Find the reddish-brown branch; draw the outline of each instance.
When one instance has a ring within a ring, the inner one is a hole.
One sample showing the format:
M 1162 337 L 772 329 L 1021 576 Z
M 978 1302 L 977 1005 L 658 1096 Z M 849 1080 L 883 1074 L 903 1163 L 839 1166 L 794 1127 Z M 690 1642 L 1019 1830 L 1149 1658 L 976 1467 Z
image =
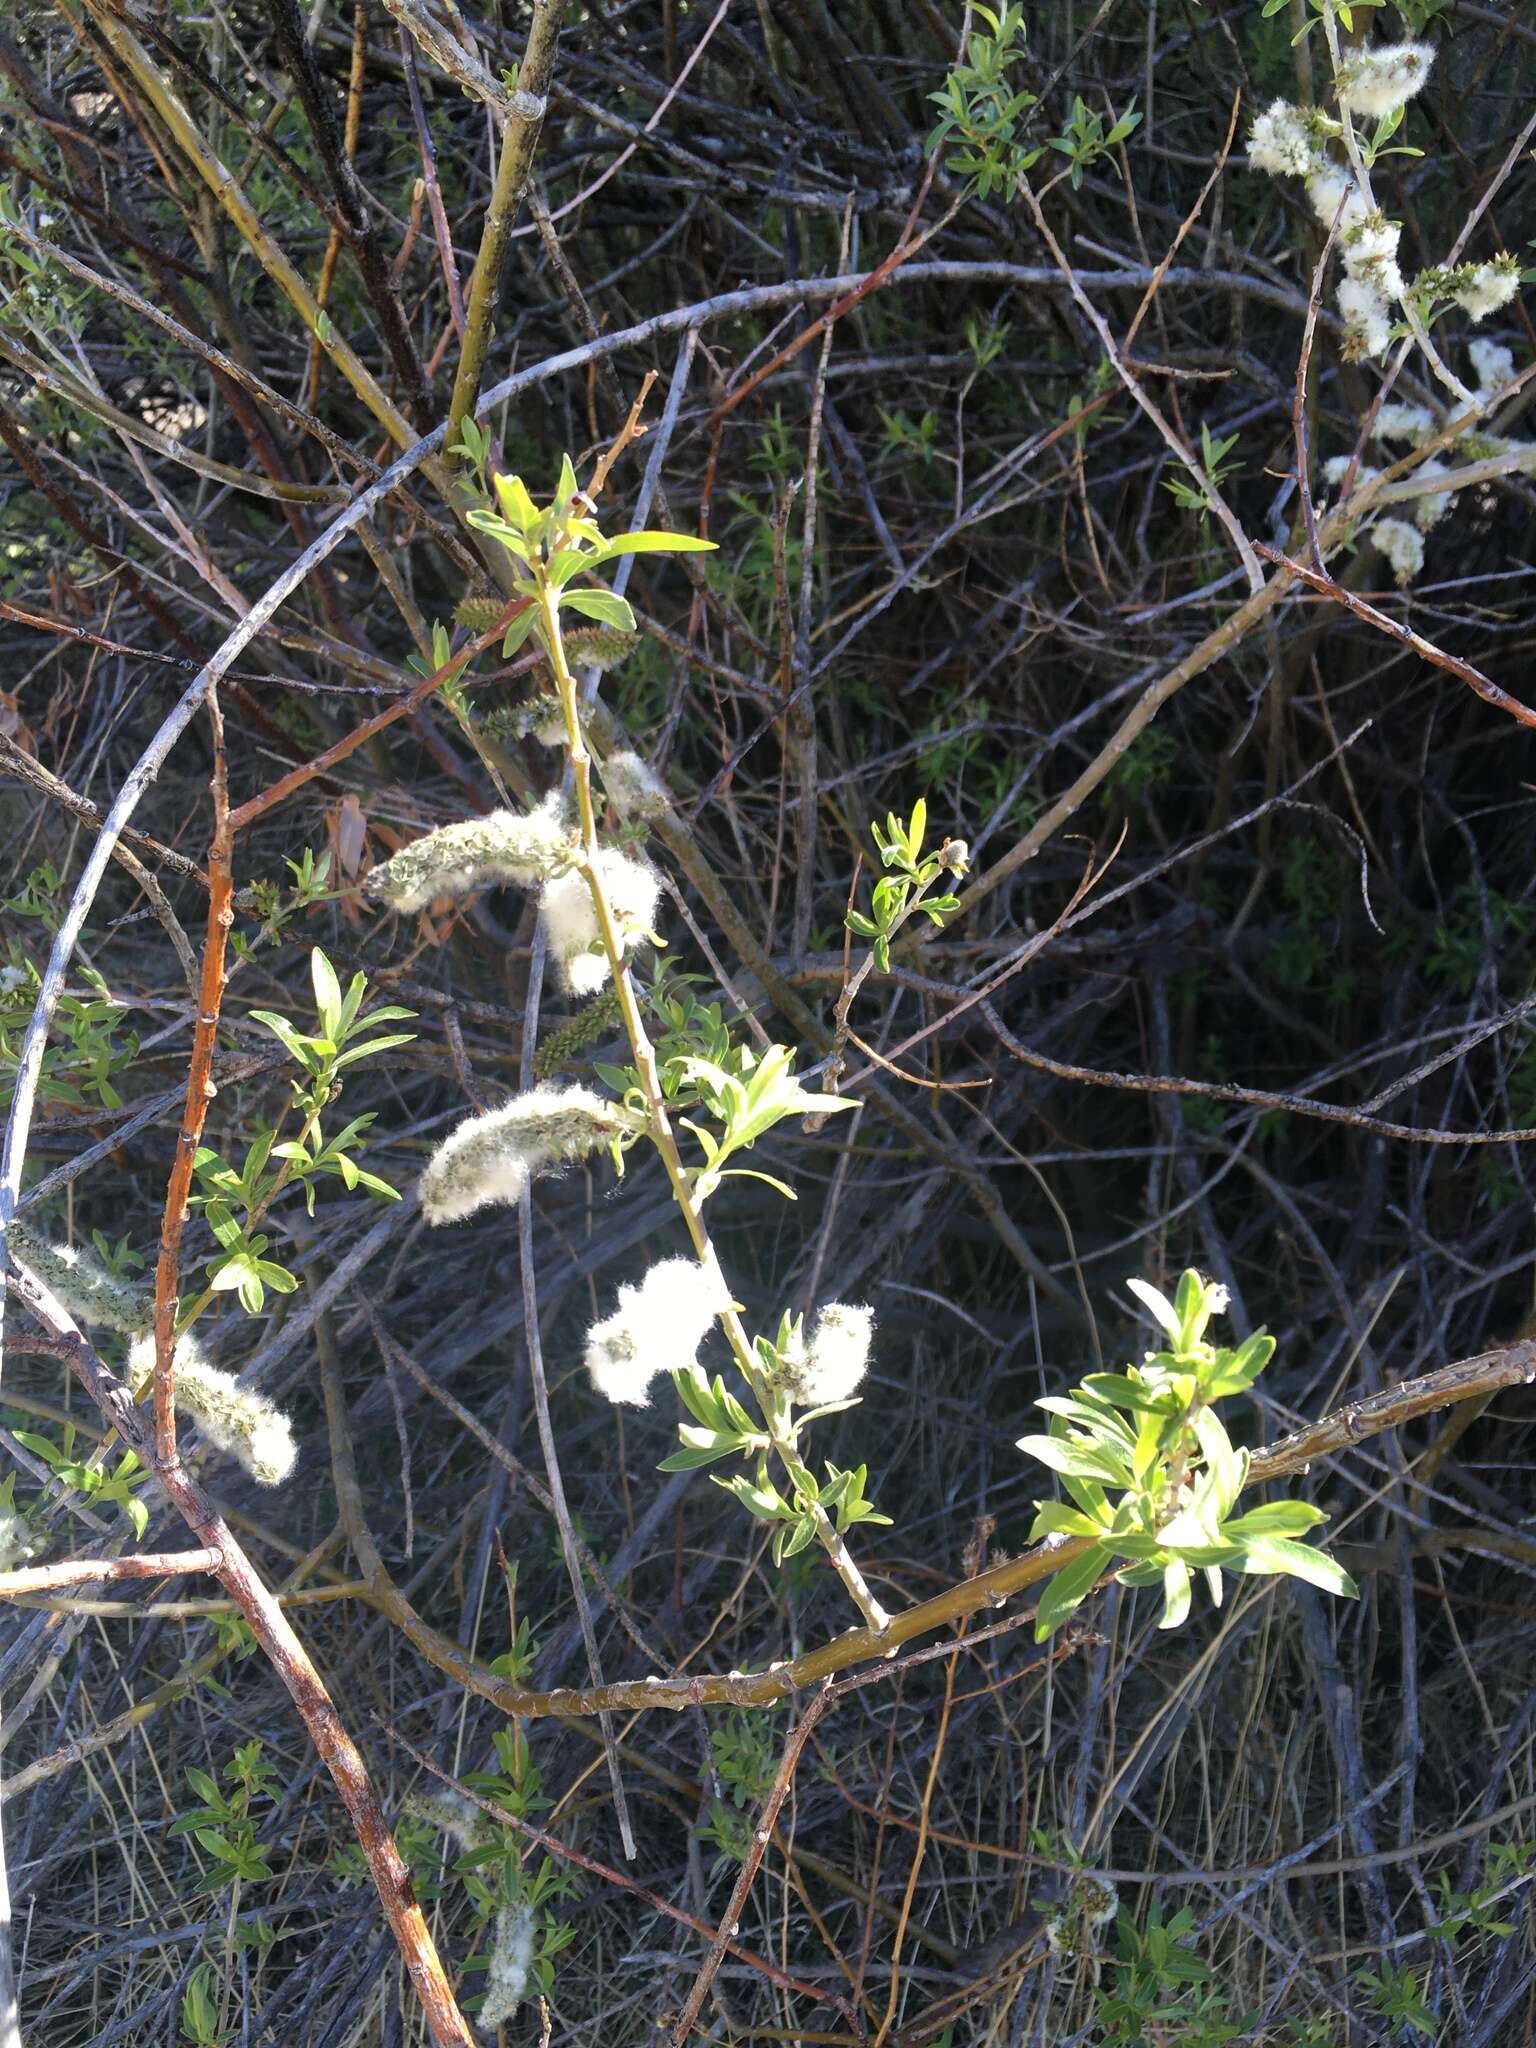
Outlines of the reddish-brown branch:
M 710 1988 L 730 1946 L 730 1931 L 741 1923 L 756 1874 L 777 1825 L 778 1816 L 792 1784 L 805 1743 L 836 1695 L 833 1687 L 826 1685 L 809 1700 L 784 1750 L 772 1788 L 754 1826 L 749 1849 L 719 1928 L 671 2033 L 673 2048 L 681 2048 L 692 2032 Z
M 128 1388 L 110 1374 L 56 1299 L 31 1276 L 20 1271 L 6 1280 L 52 1337 L 110 1425 L 153 1475 L 199 1541 L 218 1556 L 217 1578 L 241 1612 L 291 1696 L 341 1796 L 370 1869 L 389 1924 L 423 2007 L 436 2048 L 476 2048 L 473 2033 L 460 2011 L 361 1756 L 342 1723 L 324 1683 L 272 1592 L 263 1583 L 235 1536 L 179 1461 L 166 1462 Z
M 212 1068 L 224 988 L 227 939 L 233 922 L 232 841 L 223 722 L 215 684 L 210 684 L 207 700 L 213 743 L 212 793 L 214 820 L 208 855 L 209 897 L 197 1019 L 192 1044 L 184 1111 L 164 1207 L 156 1276 L 154 1409 L 156 1446 L 160 1458 L 168 1468 L 178 1464 L 174 1402 L 175 1327 L 179 1289 L 179 1248 L 192 1185 L 194 1161 L 210 1103 L 216 1092 Z
M 778 371 L 888 281 L 901 266 L 913 258 L 952 216 L 953 209 L 923 234 L 914 237 L 914 229 L 926 199 L 938 164 L 936 156 L 929 160 L 912 208 L 892 251 L 860 283 L 833 303 L 827 310 L 726 397 L 717 408 L 714 418 L 716 424 L 735 410 L 762 382 Z
M 189 1574 L 218 1572 L 223 1560 L 220 1550 L 212 1547 L 175 1553 L 139 1553 L 111 1558 L 63 1559 L 47 1564 L 0 1573 L 0 1600 L 50 1592 L 84 1584 L 128 1579 L 165 1578 Z
M 1358 596 L 1323 571 L 1308 567 L 1261 543 L 1254 543 L 1255 552 L 1275 565 L 1286 570 L 1322 594 L 1339 603 L 1377 629 L 1400 641 L 1423 659 L 1443 669 L 1467 683 L 1480 697 L 1527 727 L 1536 728 L 1536 710 L 1515 699 L 1470 664 L 1443 651 Z
M 407 715 L 444 684 L 456 678 L 469 664 L 504 635 L 509 625 L 528 607 L 530 599 L 520 598 L 510 601 L 495 625 L 375 716 L 365 721 L 336 743 L 237 808 L 230 820 L 232 834 L 237 835 L 256 819 L 344 759 L 380 731 Z M 528 657 L 530 667 L 537 657 Z

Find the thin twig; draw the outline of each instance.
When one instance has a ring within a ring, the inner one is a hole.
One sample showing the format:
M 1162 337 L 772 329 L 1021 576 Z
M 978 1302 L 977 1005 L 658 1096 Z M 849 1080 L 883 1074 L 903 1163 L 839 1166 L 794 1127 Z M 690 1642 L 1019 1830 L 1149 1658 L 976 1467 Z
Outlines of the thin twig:
M 177 1460 L 163 1461 L 156 1440 L 126 1387 L 109 1373 L 61 1305 L 28 1274 L 6 1279 L 47 1332 L 68 1344 L 70 1367 L 97 1405 L 104 1419 L 149 1470 L 202 1544 L 219 1555 L 217 1576 L 238 1607 L 288 1691 L 342 1798 L 438 2048 L 475 2048 L 474 2037 L 457 2006 L 424 1917 L 413 1896 L 409 1873 L 381 1811 L 365 1766 L 305 1648 L 228 1525 Z

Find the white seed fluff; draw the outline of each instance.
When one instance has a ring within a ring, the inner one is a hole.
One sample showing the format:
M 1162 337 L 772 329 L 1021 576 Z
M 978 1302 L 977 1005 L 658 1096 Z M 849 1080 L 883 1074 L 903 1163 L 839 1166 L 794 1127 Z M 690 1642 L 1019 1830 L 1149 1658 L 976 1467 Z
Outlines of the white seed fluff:
M 638 1285 L 620 1285 L 616 1310 L 589 1330 L 584 1361 L 595 1388 L 613 1403 L 647 1406 L 651 1382 L 661 1373 L 681 1370 L 695 1362 L 699 1348 L 717 1316 L 730 1305 L 730 1297 L 716 1270 L 679 1256 L 654 1265 Z
M 1469 354 L 1480 391 L 1486 393 L 1500 389 L 1512 379 L 1514 372 L 1513 354 L 1509 348 L 1479 337 L 1469 343 Z
M 1283 99 L 1277 99 L 1255 120 L 1249 139 L 1249 160 L 1251 167 L 1273 176 L 1307 177 L 1317 170 L 1321 161 L 1319 149 L 1298 110 Z
M 88 1326 L 109 1328 L 131 1336 L 147 1328 L 153 1318 L 153 1302 L 127 1282 L 112 1273 L 93 1251 L 81 1246 L 56 1245 L 37 1236 L 20 1221 L 13 1219 L 7 1229 L 7 1243 L 13 1255 L 54 1295 L 76 1321 Z
M 1394 111 L 1422 89 L 1434 60 L 1434 50 L 1425 44 L 1407 42 L 1395 45 L 1380 45 L 1359 52 L 1338 74 L 1336 85 L 1340 107 L 1376 120 Z
M 1515 296 L 1519 287 L 1519 270 L 1513 262 L 1496 261 L 1468 267 L 1457 275 L 1452 295 L 1456 304 L 1476 323 L 1509 303 Z
M 1414 527 L 1399 519 L 1386 518 L 1378 521 L 1370 530 L 1370 538 L 1392 567 L 1397 584 L 1401 587 L 1410 583 L 1424 565 L 1424 542 L 1422 534 Z
M 464 1795 L 455 1791 L 426 1792 L 414 1790 L 405 1795 L 402 1805 L 405 1812 L 430 1823 L 447 1835 L 463 1853 L 468 1853 L 494 1838 L 495 1830 L 489 1818 Z
M 534 1953 L 536 1922 L 533 1910 L 525 1904 L 502 1906 L 497 1913 L 488 1954 L 487 1992 L 477 2017 L 481 2028 L 493 2030 L 514 2014 L 526 1995 Z
M 262 1395 L 240 1387 L 234 1376 L 209 1365 L 191 1334 L 185 1334 L 176 1342 L 174 1402 L 177 1411 L 196 1423 L 211 1445 L 231 1456 L 262 1486 L 280 1485 L 291 1473 L 298 1452 L 287 1417 Z M 129 1350 L 129 1383 L 136 1394 L 143 1392 L 154 1376 L 155 1340 L 151 1332 L 136 1338 Z
M 606 955 L 601 949 L 600 929 L 588 884 L 580 874 L 573 871 L 548 883 L 542 892 L 540 910 L 548 946 L 566 988 L 575 995 L 589 996 L 606 984 L 611 973 Z M 623 950 L 627 953 L 654 924 L 660 893 L 660 881 L 646 865 L 615 848 L 602 848 L 596 856 L 597 873 L 617 925 Z
M 1351 458 L 1345 454 L 1329 458 L 1323 465 L 1323 473 L 1326 481 L 1335 488 L 1341 483 L 1349 468 Z M 1362 461 L 1356 465 L 1354 487 L 1357 488 L 1382 473 L 1377 467 Z
M 864 1377 L 868 1367 L 874 1327 L 873 1311 L 869 1306 L 828 1303 L 821 1310 L 807 1347 L 799 1379 L 803 1400 L 814 1406 L 847 1400 Z
M 666 816 L 671 808 L 670 794 L 664 782 L 636 752 L 624 751 L 612 755 L 603 766 L 603 780 L 608 796 L 624 822 L 652 821 Z
M 1371 283 L 1362 277 L 1346 276 L 1337 287 L 1337 305 L 1346 327 L 1346 353 L 1354 360 L 1381 356 L 1386 352 L 1390 339 L 1390 317 L 1387 303 Z
M 1414 508 L 1414 522 L 1421 531 L 1427 531 L 1439 522 L 1452 509 L 1455 493 L 1430 490 L 1416 502 Z M 1427 458 L 1414 473 L 1415 481 L 1427 481 L 1450 473 L 1448 465 L 1437 458 Z
M 31 1528 L 25 1516 L 11 1510 L 0 1509 L 0 1572 L 15 1569 L 36 1553 L 37 1545 L 33 1542 Z
M 1383 443 L 1405 443 L 1416 447 L 1434 433 L 1439 424 L 1437 417 L 1426 406 L 1403 403 L 1387 403 L 1380 408 L 1371 431 L 1373 439 Z
M 1325 228 L 1332 228 L 1337 217 L 1340 236 L 1364 225 L 1371 217 L 1373 209 L 1348 173 L 1332 163 L 1327 163 L 1307 180 L 1306 190 L 1316 217 Z
M 421 909 L 436 898 L 459 896 L 477 888 L 507 884 L 527 888 L 552 874 L 568 861 L 574 846 L 559 793 L 552 791 L 534 811 L 525 815 L 505 810 L 445 826 L 415 841 L 367 876 L 367 891 L 402 914 Z
M 1400 223 L 1388 220 L 1378 209 L 1350 233 L 1346 240 L 1343 253 L 1346 265 L 1351 268 L 1368 268 L 1382 264 L 1395 264 L 1400 245 L 1402 229 Z
M 428 1223 L 434 1226 L 461 1220 L 486 1207 L 515 1205 L 532 1174 L 586 1155 L 627 1126 L 619 1108 L 583 1087 L 537 1088 L 494 1110 L 466 1118 L 437 1148 L 423 1173 L 420 1186 L 422 1209 Z

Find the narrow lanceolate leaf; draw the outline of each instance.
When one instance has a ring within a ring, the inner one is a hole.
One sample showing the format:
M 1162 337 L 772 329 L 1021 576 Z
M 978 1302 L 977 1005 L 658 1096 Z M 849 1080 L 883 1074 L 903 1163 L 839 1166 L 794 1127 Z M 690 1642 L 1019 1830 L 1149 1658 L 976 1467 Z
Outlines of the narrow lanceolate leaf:
M 1128 1278 L 1126 1285 L 1170 1338 L 1178 1340 L 1181 1330 L 1180 1320 L 1173 1306 L 1157 1288 L 1138 1278 Z
M 1039 1503 L 1029 1539 L 1033 1543 L 1050 1534 L 1093 1538 L 1101 1533 L 1100 1525 L 1087 1515 L 1062 1503 L 1049 1501 Z
M 716 550 L 718 544 L 698 537 L 657 530 L 641 530 L 618 536 L 604 542 L 595 559 L 602 561 L 621 555 L 644 553 L 696 553 Z
M 1035 1637 L 1036 1642 L 1044 1642 L 1083 1601 L 1111 1562 L 1109 1550 L 1095 1544 L 1056 1574 L 1042 1595 L 1036 1614 Z
M 1164 1611 L 1158 1625 L 1160 1630 L 1168 1630 L 1178 1627 L 1187 1617 L 1191 1602 L 1191 1584 L 1189 1569 L 1179 1560 L 1169 1560 L 1163 1568 Z
M 624 598 L 610 591 L 576 589 L 563 591 L 559 607 L 631 633 L 637 630 L 633 612 Z
M 1260 1505 L 1222 1523 L 1222 1535 L 1235 1543 L 1251 1537 L 1293 1537 L 1327 1519 L 1323 1511 L 1310 1503 L 1298 1500 L 1286 1500 Z
M 1250 1575 L 1281 1575 L 1294 1576 L 1336 1595 L 1357 1598 L 1358 1591 L 1352 1579 L 1334 1559 L 1309 1546 L 1280 1537 L 1260 1537 L 1249 1540 L 1243 1547 L 1240 1559 L 1227 1568 Z
M 1124 1457 L 1107 1444 L 1090 1445 L 1047 1436 L 1034 1435 L 1018 1440 L 1017 1447 L 1058 1473 L 1124 1487 L 1131 1484 Z

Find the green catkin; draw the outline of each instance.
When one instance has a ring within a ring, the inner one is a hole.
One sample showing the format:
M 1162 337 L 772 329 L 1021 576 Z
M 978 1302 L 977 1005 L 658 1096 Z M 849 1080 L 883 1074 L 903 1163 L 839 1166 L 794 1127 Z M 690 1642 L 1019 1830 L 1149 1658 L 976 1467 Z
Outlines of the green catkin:
M 542 1081 L 548 1079 L 565 1064 L 613 1032 L 621 1023 L 621 1011 L 617 992 L 610 983 L 603 989 L 567 1024 L 552 1032 L 536 1054 L 534 1068 L 536 1078 Z
M 467 1854 L 493 1840 L 497 1831 L 490 1819 L 461 1794 L 454 1792 L 433 1792 L 411 1791 L 406 1794 L 402 1802 L 403 1813 L 433 1825 L 450 1838 L 463 1853 Z
M 615 627 L 593 625 L 571 629 L 563 634 L 563 643 L 569 668 L 587 667 L 603 670 L 616 666 L 632 652 L 638 643 L 639 636 Z
M 497 624 L 506 608 L 506 601 L 494 596 L 467 595 L 458 602 L 453 615 L 455 623 L 478 635 L 491 631 Z

